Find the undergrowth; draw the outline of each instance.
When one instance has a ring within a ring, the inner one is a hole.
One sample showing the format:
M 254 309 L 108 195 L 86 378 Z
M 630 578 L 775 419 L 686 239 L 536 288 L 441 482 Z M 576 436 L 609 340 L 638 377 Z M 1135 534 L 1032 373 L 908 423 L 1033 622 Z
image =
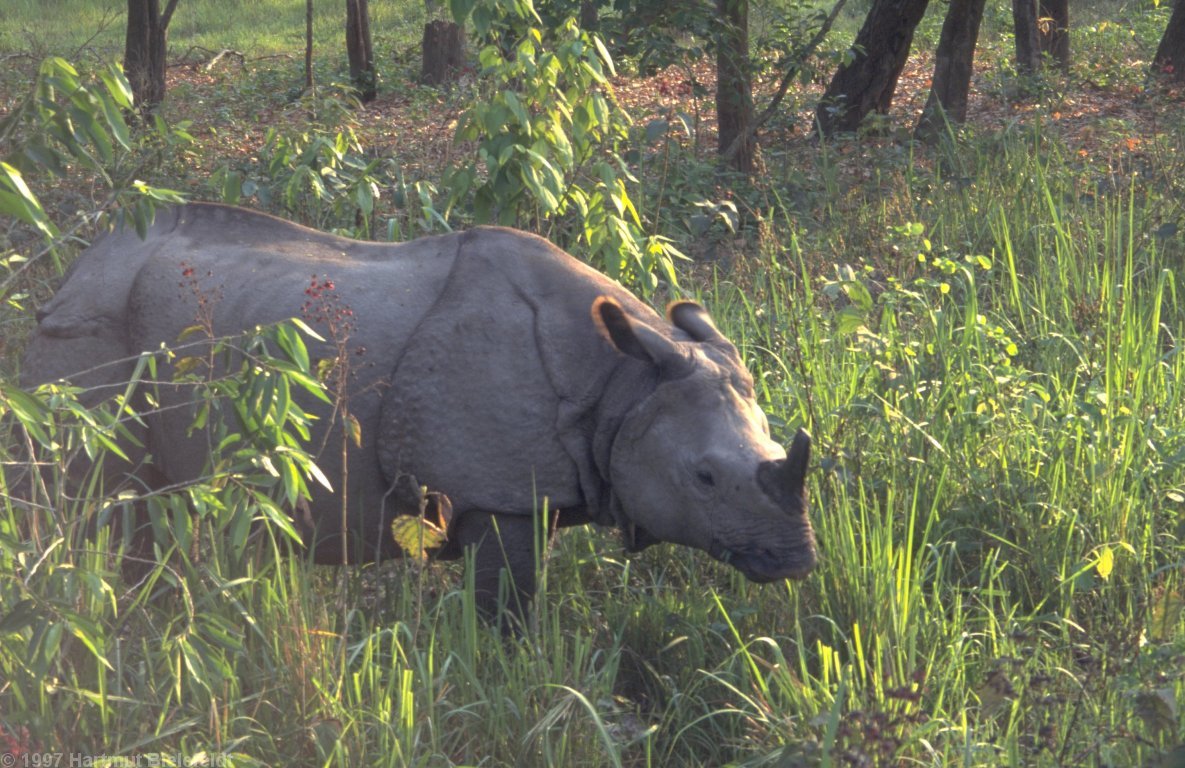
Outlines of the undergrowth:
M 1115 125 L 1118 150 L 1086 154 L 1040 116 L 996 130 L 969 129 L 932 148 L 852 140 L 818 147 L 754 185 L 720 189 L 672 120 L 635 131 L 642 200 L 661 228 L 702 260 L 680 276 L 743 353 L 776 437 L 785 442 L 804 424 L 815 436 L 816 462 L 807 482 L 821 551 L 820 568 L 804 582 L 759 586 L 696 553 L 664 546 L 628 558 L 610 533 L 570 530 L 546 551 L 533 634 L 507 641 L 479 622 L 462 568 L 442 563 L 395 562 L 331 572 L 287 555 L 280 520 L 247 538 L 234 514 L 192 527 L 191 508 L 218 509 L 218 495 L 156 503 L 157 525 L 206 532 L 168 557 L 135 552 L 105 520 L 123 516 L 131 499 L 64 498 L 30 507 L 15 490 L 32 444 L 12 429 L 22 421 L 56 462 L 68 446 L 97 455 L 112 449 L 99 438 L 119 412 L 80 409 L 64 390 L 51 393 L 49 411 L 5 381 L 4 498 L 0 511 L 0 744 L 14 754 L 176 755 L 217 765 L 388 765 L 1153 766 L 1178 764 L 1184 751 L 1185 629 L 1185 423 L 1181 220 L 1183 138 L 1178 121 L 1129 145 L 1130 126 Z M 434 179 L 405 179 L 398 157 L 374 158 L 347 113 L 320 129 L 297 124 L 275 127 L 256 159 L 228 164 L 207 188 L 211 197 L 245 196 L 338 231 L 395 239 L 449 226 Z M 31 269 L 7 252 L 5 329 L 27 328 Z M 71 419 L 81 419 L 72 437 L 51 437 Z M 249 461 L 239 473 L 266 481 Z

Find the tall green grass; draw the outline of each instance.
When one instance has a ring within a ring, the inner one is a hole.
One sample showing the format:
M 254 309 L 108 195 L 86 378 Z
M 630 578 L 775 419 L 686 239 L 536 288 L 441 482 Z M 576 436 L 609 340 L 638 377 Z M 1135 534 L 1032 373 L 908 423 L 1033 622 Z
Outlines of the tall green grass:
M 545 577 L 532 634 L 508 642 L 480 623 L 456 566 L 401 563 L 336 572 L 266 556 L 235 574 L 216 551 L 178 595 L 155 582 L 130 583 L 111 565 L 102 538 L 92 548 L 52 549 L 53 525 L 41 530 L 36 559 L 8 537 L 5 590 L 28 581 L 31 564 L 91 580 L 69 614 L 85 618 L 90 645 L 64 640 L 40 686 L 0 684 L 4 728 L 33 748 L 130 754 L 207 751 L 234 765 L 935 765 L 1146 765 L 1166 758 L 1183 737 L 1175 705 L 1183 700 L 1181 515 L 1185 437 L 1178 343 L 1185 322 L 1174 276 L 1181 243 L 1156 236 L 1159 192 L 1134 179 L 1082 194 L 1083 169 L 1072 166 L 1051 136 L 1017 131 L 973 141 L 962 148 L 968 183 L 949 187 L 913 221 L 884 221 L 878 263 L 818 264 L 811 236 L 784 210 L 758 270 L 719 277 L 702 295 L 757 374 L 759 393 L 781 439 L 804 423 L 815 433 L 817 466 L 809 481 L 823 561 L 805 582 L 759 587 L 696 553 L 664 547 L 624 560 L 610 534 L 573 530 L 544 552 Z M 32 636 L 0 632 L 0 679 L 21 681 Z M 6 504 L 1 529 L 30 535 L 19 507 Z M 917 163 L 911 183 L 943 186 L 943 174 Z
M 1180 338 L 1184 320 L 1174 275 L 1182 254 L 1179 240 L 1158 237 L 1161 191 L 1134 175 L 1083 189 L 1096 172 L 1073 163 L 1051 135 L 1036 130 L 1010 132 L 959 146 L 962 185 L 945 185 L 942 174 L 915 167 L 915 182 L 945 187 L 919 211 L 929 222 L 882 222 L 892 255 L 873 264 L 858 257 L 823 274 L 796 239 L 774 249 L 756 291 L 718 285 L 710 295 L 760 371 L 773 410 L 811 423 L 823 454 L 814 497 L 824 564 L 807 588 L 807 616 L 799 615 L 798 637 L 782 639 L 803 674 L 786 682 L 805 721 L 830 713 L 815 737 L 883 762 L 906 758 L 936 765 L 1148 764 L 1181 737 L 1177 720 L 1157 720 L 1158 701 L 1181 700 L 1181 662 L 1164 663 L 1180 652 L 1182 421 Z M 821 286 L 819 293 L 787 290 L 795 284 Z M 827 696 L 806 696 L 822 679 Z M 765 669 L 788 666 L 767 655 Z

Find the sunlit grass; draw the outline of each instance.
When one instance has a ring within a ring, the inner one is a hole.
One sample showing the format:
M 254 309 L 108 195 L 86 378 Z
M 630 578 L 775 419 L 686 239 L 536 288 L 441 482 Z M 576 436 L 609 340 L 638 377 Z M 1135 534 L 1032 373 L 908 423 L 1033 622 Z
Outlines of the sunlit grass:
M 180 59 L 195 45 L 214 53 L 227 49 L 237 51 L 252 59 L 273 56 L 289 56 L 298 64 L 304 53 L 305 3 L 274 0 L 229 3 L 224 0 L 180 0 L 168 29 L 171 59 Z M 51 54 L 77 58 L 83 45 L 104 60 L 122 57 L 126 27 L 126 2 L 110 0 L 52 0 L 45 2 L 11 0 L 4 5 L 5 21 L 0 26 L 0 51 L 11 53 L 27 51 L 38 57 Z M 385 60 L 395 52 L 382 46 L 401 49 L 418 42 L 427 13 L 425 3 L 402 2 L 398 3 L 374 3 L 370 9 L 371 29 Z M 344 60 L 345 5 L 319 2 L 314 5 L 314 31 L 317 56 Z

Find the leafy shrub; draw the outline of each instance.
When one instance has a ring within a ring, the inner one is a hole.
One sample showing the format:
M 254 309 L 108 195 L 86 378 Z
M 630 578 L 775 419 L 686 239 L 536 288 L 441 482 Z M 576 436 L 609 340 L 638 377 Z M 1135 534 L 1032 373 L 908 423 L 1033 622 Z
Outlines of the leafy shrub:
M 295 124 L 307 122 L 296 117 L 297 113 L 313 114 L 315 119 L 298 129 L 269 127 L 257 159 L 233 169 L 229 164 L 219 167 L 211 176 L 210 185 L 223 203 L 237 205 L 252 197 L 264 208 L 318 229 L 356 237 L 373 237 L 373 218 L 382 188 L 389 185 L 396 171 L 394 161 L 367 155 L 354 130 L 353 114 L 358 105 L 356 98 L 333 87 L 326 87 L 295 102 L 290 108 Z
M 145 127 L 130 125 L 127 119 L 133 108 L 131 88 L 118 65 L 105 66 L 90 82 L 69 63 L 57 57 L 45 59 L 31 88 L 0 124 L 0 212 L 35 228 L 51 244 L 62 236 L 44 208 L 35 189 L 79 171 L 92 177 L 99 192 L 83 210 L 83 224 L 112 209 L 117 209 L 142 233 L 149 227 L 157 203 L 181 202 L 178 193 L 146 184 L 142 179 L 160 164 L 165 153 L 178 144 L 192 141 L 183 125 L 172 129 L 158 117 Z
M 149 415 L 135 404 L 154 401 L 150 393 L 160 354 L 144 354 L 125 393 L 88 408 L 79 402 L 86 392 L 61 384 L 48 384 L 31 393 L 0 383 L 0 605 L 6 607 L 0 625 L 0 712 L 6 713 L 0 724 L 43 745 L 107 746 L 129 738 L 126 711 L 187 689 L 190 705 L 209 706 L 234 683 L 231 657 L 247 652 L 245 631 L 254 621 L 243 612 L 241 597 L 259 566 L 256 556 L 286 549 L 285 541 L 299 541 L 288 512 L 308 497 L 308 480 L 324 481 L 303 448 L 310 419 L 293 396 L 298 390 L 325 400 L 300 334 L 292 324 L 280 324 L 238 337 L 190 341 L 176 366 L 176 381 L 192 388 L 192 429 L 207 434 L 210 452 L 201 478 L 162 490 L 144 487 L 106 488 L 102 468 L 125 465 L 134 440 L 130 428 Z M 181 604 L 163 626 L 152 623 L 148 605 L 172 594 Z M 66 714 L 87 705 L 98 706 L 100 718 L 78 725 Z M 123 664 L 125 656 L 143 653 L 140 664 Z M 147 529 L 134 534 L 146 515 Z
M 458 140 L 476 143 L 476 157 L 449 174 L 450 208 L 468 202 L 475 220 L 516 226 L 547 234 L 565 247 L 582 246 L 594 264 L 611 276 L 635 285 L 645 292 L 653 290 L 660 277 L 675 283 L 673 260 L 681 256 L 668 239 L 646 233 L 643 219 L 635 203 L 638 184 L 622 156 L 629 137 L 630 120 L 614 100 L 608 77 L 614 73 L 611 57 L 599 39 L 580 30 L 572 18 L 546 31 L 529 3 L 488 0 L 455 10 L 460 21 L 471 12 L 478 36 L 490 41 L 478 54 L 488 93 L 467 110 L 460 122 Z

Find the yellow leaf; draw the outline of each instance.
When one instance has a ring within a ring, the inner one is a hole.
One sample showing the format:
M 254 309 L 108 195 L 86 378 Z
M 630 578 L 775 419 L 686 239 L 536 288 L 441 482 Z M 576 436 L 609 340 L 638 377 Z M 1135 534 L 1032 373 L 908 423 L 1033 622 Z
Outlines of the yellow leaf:
M 189 326 L 182 330 L 178 337 L 178 341 L 184 341 L 191 336 L 199 334 L 205 334 L 206 330 L 205 327 L 199 324 L 195 324 Z
M 184 357 L 177 361 L 175 368 L 175 375 L 184 375 L 193 371 L 199 367 L 204 361 L 199 358 L 190 356 Z
M 447 539 L 446 532 L 436 525 L 422 518 L 405 515 L 395 517 L 391 524 L 391 532 L 394 539 L 401 549 L 410 556 L 421 560 L 427 558 L 429 550 L 436 549 L 444 545 Z
M 1110 546 L 1104 546 L 1100 551 L 1095 566 L 1098 575 L 1104 580 L 1108 580 L 1114 568 L 1114 552 Z
M 362 446 L 362 432 L 359 420 L 352 414 L 348 414 L 346 420 L 346 428 L 350 437 L 358 448 Z

